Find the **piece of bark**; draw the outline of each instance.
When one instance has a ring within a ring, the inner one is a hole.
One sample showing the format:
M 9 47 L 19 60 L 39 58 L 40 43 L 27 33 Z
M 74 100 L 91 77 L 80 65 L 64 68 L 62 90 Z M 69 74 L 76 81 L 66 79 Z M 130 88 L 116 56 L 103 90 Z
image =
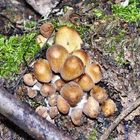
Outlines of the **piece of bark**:
M 58 4 L 60 0 L 26 0 L 27 3 L 32 6 L 34 10 L 44 17 L 47 18 L 53 8 L 55 8 L 57 4 Z
M 73 140 L 63 132 L 57 128 L 52 124 L 46 120 L 38 116 L 32 108 L 28 106 L 28 104 L 21 103 L 21 101 L 19 101 L 11 94 L 7 92 L 4 88 L 0 87 L 0 113 L 2 114 L 18 126 L 30 135 L 37 140 Z

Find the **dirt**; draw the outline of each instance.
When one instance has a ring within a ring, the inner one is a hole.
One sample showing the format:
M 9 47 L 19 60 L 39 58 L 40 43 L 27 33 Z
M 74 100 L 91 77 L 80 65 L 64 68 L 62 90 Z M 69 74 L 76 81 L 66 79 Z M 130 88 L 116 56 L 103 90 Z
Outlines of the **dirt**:
M 115 21 L 112 16 L 111 5 L 113 2 L 104 0 L 96 2 L 91 2 L 90 0 L 86 0 L 83 2 L 81 1 L 75 2 L 74 8 L 72 12 L 79 14 L 80 22 L 77 24 L 85 24 L 91 27 L 90 32 L 84 34 L 85 37 L 83 39 L 85 43 L 82 48 L 87 51 L 93 58 L 101 64 L 103 71 L 103 80 L 98 84 L 106 89 L 110 97 L 114 100 L 117 105 L 117 111 L 112 117 L 106 118 L 101 114 L 96 120 L 84 119 L 84 124 L 80 127 L 76 127 L 71 123 L 70 118 L 66 116 L 60 115 L 55 118 L 55 125 L 65 131 L 72 135 L 75 140 L 86 140 L 95 128 L 97 132 L 96 135 L 97 139 L 111 123 L 119 115 L 121 111 L 128 107 L 133 101 L 140 97 L 140 46 L 140 30 L 139 26 L 134 23 L 128 23 L 120 19 Z M 28 5 L 21 0 L 8 1 L 3 0 L 0 6 L 1 18 L 0 25 L 5 25 L 0 27 L 0 32 L 8 36 L 18 34 L 22 34 L 24 31 L 23 25 L 24 21 L 37 20 L 41 17 Z M 139 139 L 140 135 L 139 131 L 140 125 L 140 106 L 136 111 L 132 112 L 127 118 L 125 118 L 113 132 L 111 135 L 114 139 L 119 140 L 127 139 L 132 140 Z M 20 135 L 20 131 L 19 133 L 10 122 L 10 128 L 8 122 L 3 116 L 0 120 L 0 140 L 23 139 L 30 139 L 26 134 Z M 36 99 L 31 100 L 26 96 L 24 91 L 20 91 L 17 95 L 23 101 L 27 102 L 33 107 L 35 107 L 36 103 L 44 104 L 44 98 L 38 95 Z M 99 8 L 103 10 L 108 17 L 105 19 L 98 19 L 93 13 L 92 8 Z M 61 21 L 64 20 L 68 20 L 69 14 L 62 17 L 55 13 L 50 16 L 50 19 L 56 17 Z M 114 37 L 118 39 L 114 44 L 116 47 L 116 49 L 110 47 L 112 42 L 114 41 Z M 119 33 L 123 30 L 125 30 L 123 35 Z M 70 1 L 63 1 L 67 3 L 70 5 Z M 19 87 L 23 86 L 22 81 Z M 123 52 L 123 57 L 119 55 Z

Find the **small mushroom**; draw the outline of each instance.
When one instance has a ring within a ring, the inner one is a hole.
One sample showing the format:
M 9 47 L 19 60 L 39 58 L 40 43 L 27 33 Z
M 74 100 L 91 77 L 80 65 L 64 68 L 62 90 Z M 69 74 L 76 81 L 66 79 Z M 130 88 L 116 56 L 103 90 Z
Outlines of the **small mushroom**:
M 49 84 L 43 84 L 40 90 L 41 95 L 45 97 L 49 96 L 53 94 L 55 94 L 56 90 L 54 86 L 55 85 Z
M 36 111 L 38 115 L 44 118 L 46 118 L 48 115 L 47 108 L 44 106 L 41 105 L 37 107 L 35 111 L 35 113 Z
M 54 29 L 53 25 L 50 23 L 45 23 L 41 25 L 40 28 L 40 33 L 46 38 L 50 37 Z
M 84 65 L 85 66 L 89 64 L 90 64 L 91 59 L 88 53 L 87 54 L 84 50 L 80 49 L 81 50 L 77 50 L 72 53 L 72 55 L 79 57 L 82 61 Z
M 70 110 L 70 106 L 66 100 L 60 95 L 58 95 L 57 102 L 57 107 L 60 113 L 61 112 L 63 114 L 68 114 L 69 110 Z
M 83 62 L 80 60 L 81 59 L 76 56 L 69 56 L 66 60 L 61 70 L 61 73 L 60 73 L 63 79 L 67 81 L 73 80 L 74 79 L 80 76 L 84 71 L 84 67 Z
M 54 107 L 50 107 L 49 109 L 49 113 L 48 111 L 50 117 L 52 118 L 50 119 L 54 119 L 59 113 L 58 109 L 55 105 Z
M 87 116 L 93 119 L 94 118 L 96 118 L 100 112 L 100 109 L 99 102 L 96 101 L 93 97 L 89 97 L 83 108 L 83 113 Z
M 70 116 L 72 121 L 74 125 L 78 126 L 82 125 L 83 121 L 83 116 L 82 109 L 80 108 L 75 108 L 71 113 L 71 115 Z
M 37 91 L 30 88 L 28 88 L 28 90 L 27 95 L 31 98 L 33 98 L 37 96 Z
M 38 80 L 41 82 L 47 83 L 51 81 L 52 77 L 52 72 L 50 68 L 50 66 L 47 60 L 43 59 L 41 59 L 37 60 L 34 64 L 34 72 L 35 76 L 37 79 Z
M 93 81 L 89 75 L 87 74 L 83 74 L 80 78 L 78 82 L 78 83 L 82 89 L 82 90 L 86 91 L 90 91 L 94 85 Z
M 59 79 L 54 82 L 54 83 L 56 90 L 56 91 L 60 91 L 62 87 L 63 87 L 65 83 L 62 79 Z
M 28 73 L 24 75 L 23 78 L 24 83 L 28 86 L 33 86 L 37 81 L 33 75 L 32 73 Z
M 36 43 L 39 44 L 40 47 L 42 47 L 45 43 L 47 39 L 41 35 L 38 35 L 36 39 Z
M 81 49 L 81 46 L 83 43 L 82 39 L 81 39 L 79 34 L 73 29 L 66 26 L 64 26 L 60 28 L 56 34 L 55 43 L 63 46 L 67 49 L 69 53 L 73 52 L 74 50 Z
M 55 44 L 53 45 L 52 46 L 48 48 L 46 55 L 47 58 L 52 70 L 56 73 L 59 73 L 65 61 L 68 56 L 68 52 L 64 47 L 60 45 Z
M 68 82 L 70 83 L 67 83 L 61 88 L 60 93 L 63 98 L 67 100 L 67 101 L 72 107 L 75 106 L 76 106 L 76 105 L 81 99 L 83 95 L 83 92 L 81 88 L 77 83 L 73 82 Z
M 115 111 L 117 110 L 116 105 L 112 99 L 107 99 L 103 104 L 101 107 L 102 109 L 103 114 L 107 117 L 108 117 L 114 114 Z
M 92 79 L 94 83 L 98 83 L 102 78 L 101 66 L 97 63 L 92 63 L 88 65 L 87 64 L 85 71 L 85 73 L 89 75 Z
M 108 95 L 105 89 L 96 85 L 95 84 L 90 92 L 90 95 L 94 97 L 98 102 L 102 104 L 103 102 L 107 100 L 108 96 Z
M 48 102 L 51 107 L 58 105 L 57 104 L 57 96 L 59 95 L 53 94 L 52 95 L 48 97 Z

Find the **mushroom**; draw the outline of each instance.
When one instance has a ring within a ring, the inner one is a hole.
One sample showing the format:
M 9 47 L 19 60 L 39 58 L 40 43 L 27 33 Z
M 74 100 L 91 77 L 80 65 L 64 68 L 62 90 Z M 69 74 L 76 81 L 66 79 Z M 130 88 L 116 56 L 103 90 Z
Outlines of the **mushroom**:
M 41 95 L 45 97 L 49 96 L 53 94 L 55 94 L 56 90 L 54 86 L 55 85 L 49 84 L 43 84 L 40 90 Z
M 61 88 L 60 93 L 63 98 L 67 100 L 67 101 L 72 107 L 75 106 L 76 106 L 76 105 L 81 99 L 83 95 L 83 92 L 81 88 L 77 83 L 73 82 L 68 82 L 70 83 L 67 83 Z
M 58 105 L 57 104 L 57 96 L 59 95 L 53 94 L 52 95 L 48 97 L 48 102 L 51 107 Z
M 40 47 L 42 47 L 45 43 L 47 39 L 41 35 L 38 35 L 36 38 L 36 43 L 39 44 Z
M 46 118 L 48 115 L 47 108 L 44 106 L 41 105 L 37 107 L 35 111 L 35 113 L 36 111 L 38 115 L 44 118 Z
M 60 28 L 56 34 L 55 43 L 63 46 L 67 49 L 69 53 L 73 52 L 74 50 L 81 49 L 81 46 L 83 43 L 82 39 L 81 39 L 79 34 L 73 29 L 66 26 L 64 26 Z
M 68 52 L 64 47 L 60 45 L 55 44 L 53 45 L 52 46 L 48 48 L 46 55 L 47 58 L 52 70 L 56 73 L 59 73 L 65 61 L 68 56 Z
M 82 125 L 83 121 L 83 116 L 82 109 L 81 108 L 77 108 L 73 110 L 72 111 L 70 116 L 72 121 L 74 125 L 78 126 Z
M 87 116 L 93 119 L 94 118 L 96 118 L 100 112 L 100 109 L 99 102 L 96 101 L 93 97 L 89 97 L 83 108 L 83 113 Z
M 53 25 L 50 23 L 45 23 L 41 25 L 40 28 L 40 33 L 46 38 L 50 37 L 54 29 Z
M 117 110 L 116 105 L 112 99 L 107 99 L 103 104 L 101 107 L 103 114 L 107 117 L 108 117 L 114 114 L 115 111 Z
M 99 103 L 102 103 L 107 100 L 108 96 L 108 95 L 105 89 L 96 85 L 95 84 L 90 92 L 90 95 L 94 97 Z
M 49 113 L 48 111 L 50 117 L 52 118 L 50 119 L 54 119 L 59 113 L 58 109 L 55 105 L 54 107 L 50 107 L 49 109 Z
M 85 74 L 82 75 L 79 80 L 78 83 L 82 89 L 82 90 L 86 91 L 90 91 L 94 85 L 93 81 L 89 75 L 85 73 Z
M 84 67 L 83 62 L 80 60 L 81 59 L 76 56 L 69 56 L 66 60 L 62 68 L 60 73 L 63 79 L 67 81 L 73 80 L 74 79 L 80 76 L 84 71 Z
M 59 79 L 54 82 L 54 83 L 56 90 L 56 91 L 60 91 L 63 86 L 65 83 L 62 79 Z
M 37 81 L 33 75 L 32 73 L 28 73 L 24 75 L 23 78 L 24 83 L 28 86 L 33 86 Z
M 31 98 L 33 98 L 37 96 L 37 91 L 30 88 L 28 88 L 28 90 L 27 95 Z
M 52 72 L 50 68 L 50 66 L 47 60 L 43 59 L 41 59 L 37 60 L 34 64 L 34 74 L 38 81 L 39 80 L 41 82 L 47 83 L 51 81 L 52 77 Z
M 87 54 L 84 50 L 80 49 L 81 50 L 76 50 L 71 54 L 78 57 L 82 60 L 82 61 L 84 65 L 85 66 L 89 64 L 90 64 L 91 59 L 88 53 Z
M 98 83 L 102 78 L 101 66 L 97 63 L 92 63 L 88 65 L 87 64 L 85 71 L 85 73 L 89 75 L 92 79 L 94 83 Z
M 61 112 L 63 114 L 68 114 L 70 107 L 70 106 L 66 100 L 60 95 L 58 95 L 57 102 L 57 107 L 60 113 Z

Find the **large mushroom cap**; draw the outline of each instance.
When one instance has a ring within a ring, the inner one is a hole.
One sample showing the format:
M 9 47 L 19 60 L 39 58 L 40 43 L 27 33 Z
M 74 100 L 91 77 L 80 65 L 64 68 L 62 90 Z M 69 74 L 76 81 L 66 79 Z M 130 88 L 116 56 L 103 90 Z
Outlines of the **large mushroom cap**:
M 62 68 L 60 73 L 63 79 L 67 81 L 72 80 L 80 76 L 84 71 L 84 67 L 83 62 L 80 60 L 81 59 L 75 56 L 69 56 L 66 60 Z
M 65 61 L 68 56 L 68 52 L 64 47 L 60 45 L 54 44 L 54 45 L 48 48 L 46 55 L 47 58 L 52 70 L 56 73 L 60 72 L 61 69 Z
M 80 78 L 78 82 L 78 83 L 82 89 L 82 90 L 87 91 L 91 90 L 94 85 L 94 83 L 90 76 L 86 74 L 83 74 Z
M 101 108 L 102 108 L 102 111 L 105 116 L 108 117 L 114 114 L 115 111 L 117 110 L 116 105 L 112 99 L 107 99 L 104 103 Z
M 62 45 L 63 46 L 67 49 L 69 53 L 73 52 L 74 50 L 81 49 L 81 44 L 83 44 L 83 42 L 81 38 L 80 39 L 80 35 L 73 29 L 65 26 L 63 27 L 61 27 L 56 34 L 55 43 L 58 44 Z
M 82 90 L 78 84 L 74 82 L 70 82 L 66 84 L 61 88 L 60 93 L 64 99 L 66 99 L 68 103 L 72 106 L 76 106 L 76 105 L 81 99 L 83 95 L 83 91 Z
M 34 72 L 35 76 L 37 79 L 38 80 L 41 82 L 47 83 L 51 81 L 52 77 L 52 72 L 50 68 L 50 66 L 47 60 L 43 59 L 41 59 L 37 60 L 34 64 Z
M 94 83 L 98 83 L 102 78 L 102 73 L 100 65 L 97 63 L 92 63 L 86 66 L 85 73 L 87 73 L 92 79 Z
M 89 64 L 91 60 L 91 59 L 88 53 L 87 54 L 84 50 L 80 49 L 81 50 L 76 50 L 71 54 L 78 57 L 82 60 L 82 61 L 84 65 L 85 66 Z
M 84 114 L 91 118 L 96 118 L 100 112 L 100 109 L 99 102 L 96 101 L 93 97 L 89 97 L 83 108 L 83 110 Z

